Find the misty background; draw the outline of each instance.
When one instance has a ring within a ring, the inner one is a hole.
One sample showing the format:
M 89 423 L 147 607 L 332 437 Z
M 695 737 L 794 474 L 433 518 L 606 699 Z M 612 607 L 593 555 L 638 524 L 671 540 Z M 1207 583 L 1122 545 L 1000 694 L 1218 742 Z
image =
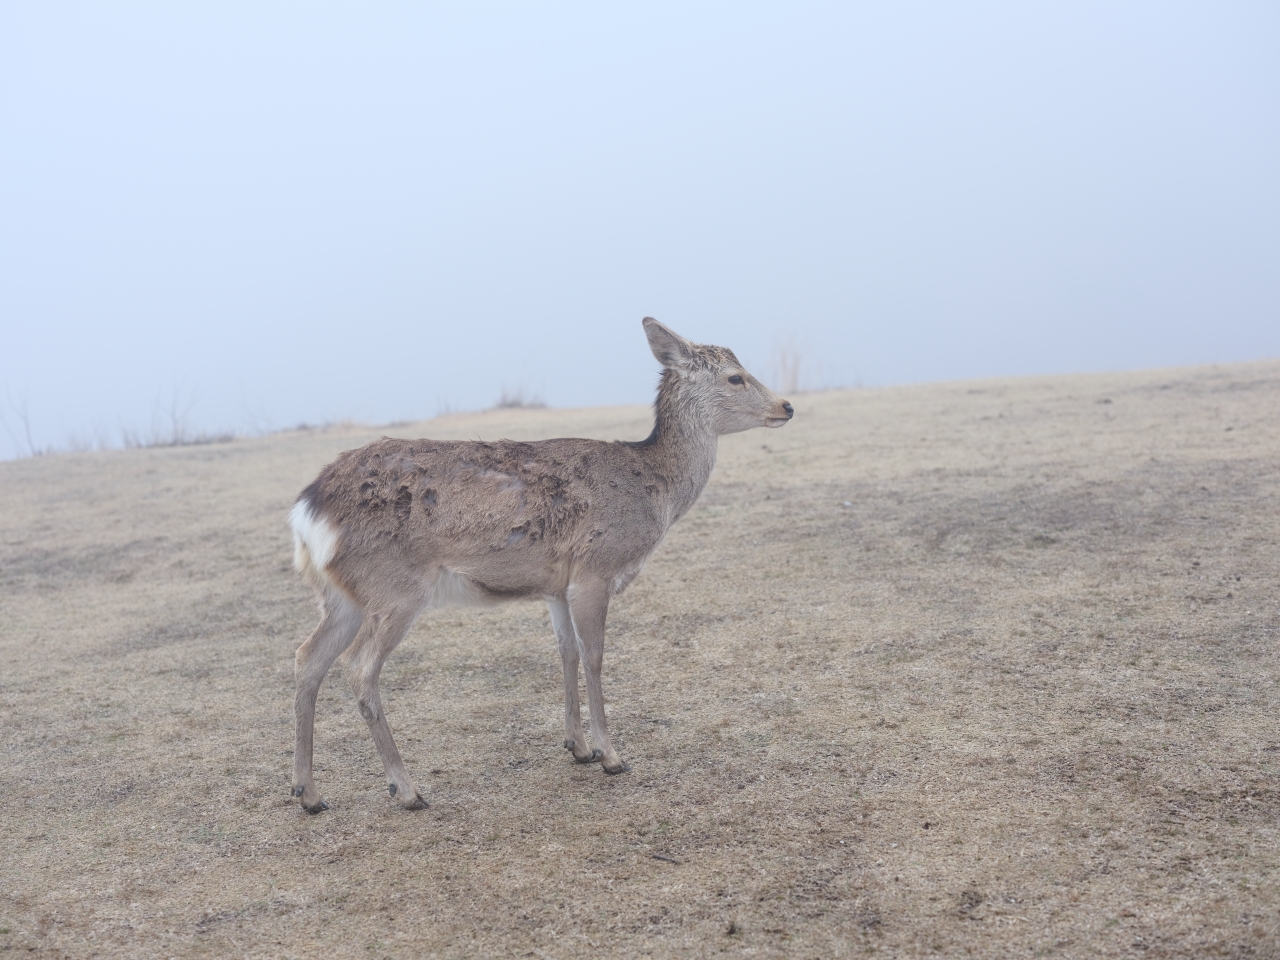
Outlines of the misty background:
M 795 378 L 806 388 L 1207 363 L 1280 356 L 1280 7 L 1273 3 L 1160 3 L 1054 5 L 955 3 L 599 6 L 474 4 L 431 7 L 271 5 L 7 5 L 0 17 L 0 458 L 144 438 L 180 415 L 187 431 L 248 433 L 342 419 L 382 423 L 492 406 L 504 391 L 562 406 L 649 402 L 658 373 L 638 321 L 651 314 L 695 341 L 725 344 L 766 381 Z

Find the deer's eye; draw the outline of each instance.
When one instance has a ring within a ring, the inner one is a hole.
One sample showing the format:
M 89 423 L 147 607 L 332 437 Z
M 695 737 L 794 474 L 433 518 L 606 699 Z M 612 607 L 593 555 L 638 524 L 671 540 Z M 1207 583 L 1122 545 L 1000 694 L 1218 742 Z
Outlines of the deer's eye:
M 740 385 L 744 382 L 742 377 L 739 375 L 733 375 L 728 378 L 729 383 L 736 385 Z

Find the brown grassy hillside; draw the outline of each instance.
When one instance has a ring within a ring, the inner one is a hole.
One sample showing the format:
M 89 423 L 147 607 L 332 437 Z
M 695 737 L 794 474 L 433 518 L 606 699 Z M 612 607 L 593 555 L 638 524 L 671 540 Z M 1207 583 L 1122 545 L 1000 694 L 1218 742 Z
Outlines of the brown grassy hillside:
M 792 425 L 725 438 L 712 484 L 611 612 L 605 681 L 615 739 L 634 772 L 617 778 L 574 764 L 561 746 L 560 664 L 544 606 L 427 613 L 389 663 L 382 686 L 392 727 L 431 808 L 404 813 L 387 796 L 378 758 L 340 676 L 322 689 L 317 730 L 317 780 L 333 810 L 308 818 L 290 797 L 293 651 L 317 621 L 313 599 L 293 573 L 284 516 L 294 496 L 332 456 L 380 432 L 348 427 L 203 447 L 55 456 L 0 464 L 0 952 L 71 957 L 855 956 L 1280 957 L 1280 652 L 1280 362 L 1186 370 L 936 385 L 799 396 Z M 441 437 L 644 436 L 648 411 L 503 411 L 446 418 L 393 432 Z

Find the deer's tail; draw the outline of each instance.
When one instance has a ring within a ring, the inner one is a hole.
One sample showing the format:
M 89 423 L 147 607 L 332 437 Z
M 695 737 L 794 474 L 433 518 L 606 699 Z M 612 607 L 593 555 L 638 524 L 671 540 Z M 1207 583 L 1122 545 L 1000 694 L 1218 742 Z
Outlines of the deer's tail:
M 338 544 L 339 530 L 314 508 L 304 492 L 289 514 L 289 522 L 294 538 L 294 565 L 301 575 L 316 588 L 323 591 L 332 584 L 326 570 L 334 556 Z

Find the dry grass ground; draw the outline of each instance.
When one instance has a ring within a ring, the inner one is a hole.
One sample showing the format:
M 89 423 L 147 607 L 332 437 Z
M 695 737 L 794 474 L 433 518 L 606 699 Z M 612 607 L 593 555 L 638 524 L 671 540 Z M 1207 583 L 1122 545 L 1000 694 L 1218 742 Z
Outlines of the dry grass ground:
M 617 742 L 635 770 L 619 778 L 573 764 L 562 747 L 559 663 L 545 607 L 428 613 L 388 665 L 383 691 L 400 746 L 433 806 L 410 814 L 390 802 L 373 745 L 339 676 L 321 691 L 317 779 L 333 810 L 308 818 L 290 797 L 292 652 L 317 621 L 312 597 L 291 571 L 285 513 L 295 493 L 335 454 L 376 434 L 346 427 L 214 446 L 58 456 L 0 464 L 0 952 L 71 957 L 855 956 L 1280 957 L 1280 727 L 1276 635 L 1280 614 L 1280 362 L 1193 370 L 936 385 L 798 396 L 793 425 L 726 438 L 710 488 L 612 610 L 605 682 Z M 445 437 L 644 436 L 645 409 L 513 411 L 451 417 L 396 432 Z

